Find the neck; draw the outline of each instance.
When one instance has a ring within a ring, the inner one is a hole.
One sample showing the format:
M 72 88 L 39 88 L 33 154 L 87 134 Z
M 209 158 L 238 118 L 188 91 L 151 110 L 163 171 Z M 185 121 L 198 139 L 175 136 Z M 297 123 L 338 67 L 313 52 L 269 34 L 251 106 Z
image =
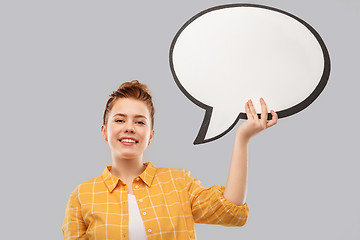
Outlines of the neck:
M 119 178 L 124 181 L 131 181 L 137 176 L 141 174 L 146 168 L 146 167 L 143 163 L 142 158 L 124 159 L 126 158 L 114 158 L 113 156 L 112 161 L 112 168 L 110 172 L 115 176 Z

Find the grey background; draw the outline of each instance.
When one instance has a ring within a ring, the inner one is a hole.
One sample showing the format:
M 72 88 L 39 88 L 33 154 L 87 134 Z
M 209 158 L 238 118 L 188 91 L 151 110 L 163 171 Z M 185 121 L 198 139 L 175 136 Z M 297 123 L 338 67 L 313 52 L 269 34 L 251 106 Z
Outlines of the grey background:
M 78 184 L 101 174 L 106 165 L 111 165 L 110 152 L 100 133 L 101 120 L 108 95 L 124 81 L 135 79 L 147 84 L 152 92 L 156 109 L 155 138 L 151 147 L 147 151 L 143 161 L 151 161 L 156 167 L 172 167 L 189 169 L 207 187 L 217 184 L 226 185 L 235 129 L 217 141 L 195 146 L 192 144 L 202 122 L 204 111 L 188 100 L 177 87 L 170 72 L 168 57 L 170 44 L 178 29 L 191 17 L 203 10 L 218 5 L 239 2 L 233 1 L 198 0 L 164 1 L 18 1 L 0 1 L 0 42 L 1 152 L 1 171 L 2 239 L 62 239 L 61 227 L 69 194 Z M 327 45 L 332 63 L 332 70 L 328 84 L 316 101 L 303 111 L 292 116 L 279 120 L 278 124 L 254 137 L 249 144 L 249 174 L 247 202 L 250 208 L 250 216 L 246 225 L 241 228 L 196 224 L 198 239 L 360 239 L 360 209 L 358 140 L 360 115 L 358 109 L 360 38 L 358 27 L 360 20 L 360 2 L 355 0 L 251 1 L 246 2 L 260 4 L 282 9 L 303 19 L 317 30 Z

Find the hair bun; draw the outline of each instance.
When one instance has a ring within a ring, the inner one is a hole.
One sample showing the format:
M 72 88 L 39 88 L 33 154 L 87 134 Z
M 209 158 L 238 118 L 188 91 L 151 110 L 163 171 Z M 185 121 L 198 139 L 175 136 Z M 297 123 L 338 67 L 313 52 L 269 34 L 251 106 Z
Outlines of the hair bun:
M 143 91 L 149 94 L 150 95 L 151 95 L 149 90 L 147 86 L 148 85 L 142 84 L 137 80 L 133 80 L 129 82 L 125 82 L 119 86 L 118 91 L 120 91 L 124 89 L 131 88 L 139 88 Z

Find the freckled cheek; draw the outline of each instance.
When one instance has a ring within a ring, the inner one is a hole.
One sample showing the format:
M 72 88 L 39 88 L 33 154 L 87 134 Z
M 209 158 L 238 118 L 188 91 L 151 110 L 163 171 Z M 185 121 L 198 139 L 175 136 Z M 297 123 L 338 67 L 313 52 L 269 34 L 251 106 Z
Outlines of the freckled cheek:
M 146 146 L 150 138 L 150 135 L 148 134 L 146 135 L 145 135 L 143 139 L 145 140 Z
M 119 136 L 120 130 L 120 129 L 114 127 L 110 127 L 108 130 L 108 134 L 109 138 L 113 138 L 113 137 L 117 138 Z
M 144 132 L 138 131 L 137 134 L 138 132 L 138 136 L 139 140 L 144 141 L 147 139 L 147 134 Z

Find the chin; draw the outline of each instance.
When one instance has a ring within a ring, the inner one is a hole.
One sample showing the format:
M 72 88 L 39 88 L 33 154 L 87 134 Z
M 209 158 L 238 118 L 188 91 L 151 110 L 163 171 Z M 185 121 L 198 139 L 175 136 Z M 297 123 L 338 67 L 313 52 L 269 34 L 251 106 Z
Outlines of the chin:
M 118 156 L 123 159 L 130 159 L 130 160 L 135 158 L 139 158 L 140 156 L 137 154 L 131 153 L 127 153 L 123 151 L 118 155 Z

